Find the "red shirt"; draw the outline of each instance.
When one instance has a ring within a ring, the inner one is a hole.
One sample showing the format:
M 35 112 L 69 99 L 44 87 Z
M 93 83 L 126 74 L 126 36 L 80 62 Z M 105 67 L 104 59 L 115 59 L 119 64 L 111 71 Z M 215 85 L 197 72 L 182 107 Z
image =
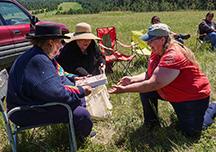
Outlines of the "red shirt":
M 148 71 L 147 74 L 150 78 L 154 70 L 157 66 L 162 67 L 181 70 L 180 71 L 180 72 L 176 79 L 172 82 L 159 90 L 157 90 L 159 94 L 162 98 L 171 102 L 181 102 L 193 100 L 197 100 L 205 98 L 209 96 L 210 96 L 210 90 L 211 92 L 210 85 L 208 79 L 205 75 L 199 68 L 199 67 L 190 62 L 181 51 L 183 48 L 179 44 L 173 43 L 166 51 L 162 57 L 161 58 L 157 55 L 153 53 L 152 54 L 149 61 Z

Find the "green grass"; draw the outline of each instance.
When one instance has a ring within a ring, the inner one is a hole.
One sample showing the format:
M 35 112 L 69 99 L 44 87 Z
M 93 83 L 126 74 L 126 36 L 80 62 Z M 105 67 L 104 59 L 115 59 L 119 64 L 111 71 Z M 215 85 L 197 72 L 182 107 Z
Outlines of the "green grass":
M 169 103 L 162 101 L 159 104 L 159 115 L 163 127 L 151 131 L 151 132 L 142 127 L 143 121 L 143 115 L 141 103 L 137 93 L 127 94 L 111 95 L 111 99 L 113 106 L 112 116 L 109 120 L 94 122 L 94 128 L 97 132 L 96 138 L 91 139 L 87 139 L 86 143 L 79 148 L 79 152 L 140 152 L 144 151 L 149 152 L 164 152 L 168 151 L 179 152 L 212 152 L 216 151 L 216 124 L 212 125 L 210 128 L 203 132 L 201 139 L 197 141 L 193 141 L 185 138 L 182 134 L 169 125 L 176 122 L 176 117 Z M 202 45 L 199 49 L 196 45 L 196 35 L 197 25 L 205 15 L 207 11 L 181 11 L 177 12 L 155 12 L 143 13 L 121 12 L 104 12 L 100 14 L 70 15 L 59 15 L 55 16 L 47 14 L 42 14 L 38 17 L 43 20 L 49 20 L 63 23 L 73 32 L 75 24 L 83 21 L 91 24 L 94 34 L 97 27 L 110 26 L 115 26 L 117 29 L 117 33 L 118 39 L 128 44 L 130 43 L 131 31 L 145 29 L 150 25 L 150 20 L 153 15 L 157 15 L 161 17 L 161 21 L 168 24 L 172 30 L 178 33 L 189 33 L 193 36 L 186 41 L 186 45 L 193 50 L 203 70 L 207 75 L 211 83 L 212 91 L 211 97 L 214 101 L 216 98 L 216 77 L 215 73 L 216 57 L 216 52 L 211 51 L 208 45 Z M 51 127 L 36 130 L 37 134 L 32 139 L 28 132 L 23 134 L 19 146 L 20 151 L 24 152 L 33 151 L 44 151 L 53 152 L 68 151 L 68 145 L 66 129 L 63 125 Z M 0 127 L 0 151 L 7 152 L 9 148 L 3 128 L 2 124 Z M 133 62 L 134 67 L 129 70 L 134 74 L 140 73 L 145 70 L 142 66 L 142 62 L 142 61 Z M 109 75 L 109 86 L 113 81 L 117 80 Z M 128 54 L 130 50 L 126 50 Z M 116 76 L 119 72 L 115 72 Z
M 77 10 L 82 9 L 81 5 L 79 3 L 75 2 L 65 2 L 61 3 L 58 7 L 58 10 L 61 6 L 62 10 L 60 11 L 65 12 L 66 12 L 70 10 L 70 9 Z

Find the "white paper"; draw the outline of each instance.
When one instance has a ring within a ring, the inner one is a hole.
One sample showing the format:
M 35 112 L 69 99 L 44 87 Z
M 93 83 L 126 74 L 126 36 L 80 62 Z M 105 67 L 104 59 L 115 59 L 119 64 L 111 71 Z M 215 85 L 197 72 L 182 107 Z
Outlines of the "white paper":
M 107 83 L 107 78 L 105 74 L 99 74 L 101 75 L 96 75 L 91 77 L 87 77 L 87 78 L 80 80 L 78 80 L 74 83 L 76 83 L 76 87 L 77 86 L 89 85 L 94 88 L 98 86 L 103 85 Z

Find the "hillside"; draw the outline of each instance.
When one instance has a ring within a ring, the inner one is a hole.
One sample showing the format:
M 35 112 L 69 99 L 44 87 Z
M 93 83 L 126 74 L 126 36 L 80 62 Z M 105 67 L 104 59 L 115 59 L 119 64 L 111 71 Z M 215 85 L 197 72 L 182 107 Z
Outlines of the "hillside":
M 63 12 L 69 14 L 88 13 L 97 13 L 105 11 L 130 11 L 139 12 L 160 11 L 165 11 L 186 10 L 215 10 L 216 8 L 216 4 L 215 0 L 192 0 L 194 1 L 188 0 L 153 0 L 155 1 L 149 0 L 36 0 L 38 1 L 32 0 L 17 0 L 20 2 L 28 8 L 32 10 L 36 10 L 45 9 L 47 13 L 47 11 L 52 11 L 57 9 L 59 4 L 63 2 L 76 2 L 80 4 L 83 9 L 76 12 L 77 11 L 72 11 L 64 12 L 66 11 Z

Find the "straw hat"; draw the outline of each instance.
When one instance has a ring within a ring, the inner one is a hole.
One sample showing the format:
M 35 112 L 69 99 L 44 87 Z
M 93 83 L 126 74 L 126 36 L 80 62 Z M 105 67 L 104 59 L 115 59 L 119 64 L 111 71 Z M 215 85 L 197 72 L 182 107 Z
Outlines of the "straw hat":
M 64 35 L 60 27 L 54 24 L 47 24 L 46 23 L 42 24 L 36 25 L 34 33 L 28 33 L 26 36 L 27 39 L 43 38 L 47 38 L 47 39 L 51 38 L 56 39 L 68 39 L 71 37 L 65 36 Z
M 84 22 L 83 22 L 76 24 L 75 28 L 75 32 L 73 33 L 69 33 L 64 35 L 67 36 L 71 37 L 69 38 L 71 39 L 65 39 L 65 42 L 68 43 L 75 40 L 86 39 L 94 39 L 99 40 L 100 38 L 96 36 L 92 33 L 92 30 L 90 25 Z

